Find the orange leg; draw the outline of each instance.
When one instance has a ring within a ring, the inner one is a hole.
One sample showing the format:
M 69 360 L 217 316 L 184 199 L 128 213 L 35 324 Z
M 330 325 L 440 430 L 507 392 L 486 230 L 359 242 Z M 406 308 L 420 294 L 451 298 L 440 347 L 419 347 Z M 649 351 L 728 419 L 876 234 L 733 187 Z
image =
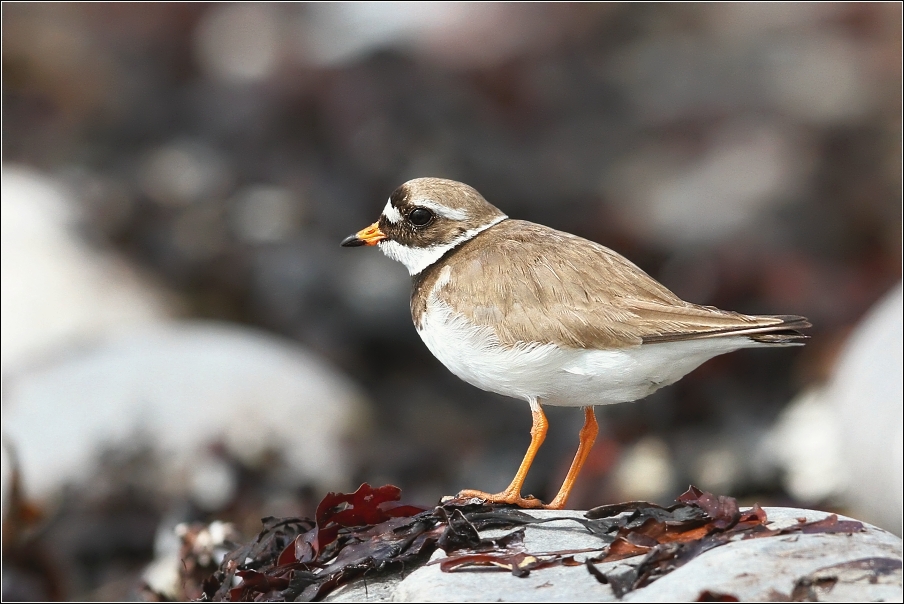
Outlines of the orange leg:
M 524 508 L 537 508 L 544 507 L 541 501 L 533 497 L 523 498 L 520 491 L 536 455 L 545 438 L 548 428 L 548 422 L 539 404 L 535 401 L 531 401 L 532 417 L 533 421 L 531 431 L 531 442 L 516 474 L 512 482 L 503 492 L 492 494 L 474 490 L 465 490 L 458 493 L 458 498 L 468 498 L 477 497 L 492 503 L 504 503 L 517 505 Z
M 589 454 L 598 433 L 598 426 L 592 406 L 584 407 L 585 421 L 580 433 L 580 441 L 578 449 L 564 482 L 554 500 L 544 507 L 548 509 L 563 509 L 566 503 L 577 477 Z

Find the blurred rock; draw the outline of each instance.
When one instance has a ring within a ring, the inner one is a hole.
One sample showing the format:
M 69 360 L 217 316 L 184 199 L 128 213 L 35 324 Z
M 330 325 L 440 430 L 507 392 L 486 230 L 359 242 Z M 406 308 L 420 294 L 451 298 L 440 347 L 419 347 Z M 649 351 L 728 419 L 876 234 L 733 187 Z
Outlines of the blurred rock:
M 189 467 L 188 488 L 188 497 L 199 509 L 209 512 L 214 512 L 226 508 L 235 496 L 239 484 L 236 468 L 223 455 L 207 454 L 199 454 Z
M 248 84 L 260 81 L 270 76 L 277 66 L 280 58 L 281 35 L 280 6 L 268 4 L 223 4 L 205 13 L 198 27 L 195 40 L 195 50 L 197 59 L 207 76 L 231 84 Z
M 852 334 L 842 353 L 826 392 L 826 398 L 837 414 L 841 428 L 840 435 L 841 458 L 848 478 L 844 496 L 854 514 L 898 534 L 902 535 L 902 498 L 904 494 L 904 449 L 902 445 L 904 426 L 904 395 L 902 391 L 904 380 L 904 302 L 900 284 L 877 303 Z
M 704 153 L 691 158 L 685 149 L 670 149 L 668 143 L 653 145 L 613 166 L 601 185 L 604 192 L 624 205 L 625 212 L 637 233 L 651 240 L 669 242 L 676 250 L 691 245 L 712 244 L 728 238 L 762 221 L 769 212 L 789 203 L 788 192 L 793 191 L 809 169 L 805 147 L 778 124 L 748 124 L 738 123 L 724 127 L 713 135 Z
M 381 254 L 366 254 L 349 266 L 342 276 L 341 285 L 345 302 L 353 312 L 376 325 L 384 324 L 387 319 L 392 320 L 399 316 L 398 308 L 408 309 L 410 296 L 410 277 L 400 270 L 391 262 L 386 262 L 387 258 Z M 393 320 L 389 325 L 395 329 L 406 329 L 408 325 Z
M 706 12 L 706 19 L 710 21 L 712 33 L 729 40 L 745 42 L 764 38 L 789 31 L 818 27 L 822 23 L 838 17 L 839 8 L 831 3 L 811 4 L 804 3 L 784 4 L 772 6 L 752 3 L 714 5 L 712 10 Z
M 827 399 L 823 388 L 813 388 L 803 393 L 790 402 L 779 417 L 775 426 L 762 441 L 762 448 L 768 460 L 782 468 L 782 482 L 788 493 L 797 500 L 816 503 L 838 498 L 847 484 L 849 477 L 843 466 L 841 437 L 842 429 L 837 412 Z
M 171 295 L 116 255 L 90 247 L 78 232 L 81 216 L 76 202 L 48 176 L 28 168 L 6 165 L 2 172 L 2 313 L 2 371 L 5 379 L 11 372 L 123 328 L 162 321 L 173 315 L 177 307 Z
M 392 48 L 412 49 L 434 61 L 458 67 L 486 67 L 500 63 L 529 49 L 533 50 L 561 34 L 559 24 L 563 11 L 556 11 L 558 19 L 549 19 L 548 10 L 539 5 L 514 7 L 503 4 L 414 3 L 373 2 L 368 3 L 312 4 L 300 21 L 300 37 L 307 43 L 300 47 L 301 56 L 309 62 L 322 66 L 352 63 L 379 49 Z
M 232 182 L 228 164 L 217 150 L 200 141 L 185 138 L 176 140 L 155 149 L 148 154 L 141 167 L 141 184 L 144 191 L 151 199 L 162 206 L 183 206 L 208 199 L 221 197 L 228 191 Z
M 156 601 L 161 596 L 168 601 L 196 600 L 202 597 L 201 585 L 218 567 L 227 553 L 234 549 L 234 543 L 242 539 L 233 525 L 215 520 L 207 525 L 196 523 L 191 524 L 181 523 L 171 530 L 160 531 L 155 542 L 155 559 L 142 574 L 146 588 L 154 593 L 144 594 L 143 601 Z
M 692 471 L 695 477 L 694 484 L 700 484 L 702 489 L 714 492 L 729 492 L 737 484 L 742 481 L 744 466 L 743 462 L 739 459 L 738 447 L 724 445 L 722 447 L 717 446 L 703 452 L 697 459 Z
M 902 482 L 904 453 L 902 442 L 904 396 L 902 392 L 902 350 L 904 343 L 902 288 L 899 284 L 878 303 L 853 331 L 844 347 L 828 384 L 805 392 L 790 403 L 763 444 L 763 448 L 784 471 L 784 484 L 789 493 L 800 501 L 818 502 L 830 500 L 844 502 L 854 514 L 899 535 L 902 531 Z
M 671 460 L 671 455 L 667 444 L 657 437 L 647 436 L 623 452 L 614 471 L 618 491 L 620 499 L 655 501 L 667 496 L 675 486 L 676 475 Z
M 248 186 L 238 193 L 232 202 L 231 221 L 233 229 L 242 240 L 253 244 L 281 242 L 296 233 L 299 227 L 302 211 L 299 201 L 295 199 L 291 192 L 281 187 L 264 185 Z
M 4 432 L 18 451 L 27 492 L 44 496 L 67 483 L 85 481 L 100 447 L 127 446 L 142 441 L 162 454 L 167 482 L 161 489 L 181 493 L 199 492 L 197 503 L 204 509 L 212 509 L 228 499 L 234 480 L 204 449 L 219 442 L 236 458 L 253 463 L 277 451 L 287 464 L 287 484 L 312 483 L 323 489 L 347 486 L 351 470 L 346 441 L 366 425 L 365 398 L 347 378 L 295 343 L 246 327 L 199 321 L 169 323 L 114 336 L 39 368 L 19 374 L 4 390 Z
M 787 114 L 804 121 L 828 124 L 842 124 L 852 122 L 867 111 L 873 102 L 869 93 L 874 89 L 863 80 L 869 75 L 863 68 L 866 62 L 862 54 L 845 36 L 822 33 L 806 35 L 783 40 L 771 47 L 765 54 L 768 62 L 766 82 L 768 92 L 777 106 Z

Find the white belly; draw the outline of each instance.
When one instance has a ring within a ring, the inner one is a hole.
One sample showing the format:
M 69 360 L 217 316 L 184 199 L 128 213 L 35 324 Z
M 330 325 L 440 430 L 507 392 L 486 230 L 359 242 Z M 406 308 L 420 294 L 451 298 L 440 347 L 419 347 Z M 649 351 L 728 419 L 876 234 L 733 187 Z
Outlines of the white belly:
M 453 314 L 447 305 L 434 299 L 425 314 L 419 334 L 430 351 L 456 376 L 479 388 L 504 395 L 527 400 L 535 399 L 547 404 L 566 406 L 599 405 L 633 401 L 647 396 L 661 387 L 673 383 L 712 357 L 756 344 L 745 337 L 727 337 L 652 344 L 627 349 L 597 350 L 560 348 L 552 344 L 520 344 L 512 348 L 502 347 L 492 330 L 475 326 L 462 317 Z

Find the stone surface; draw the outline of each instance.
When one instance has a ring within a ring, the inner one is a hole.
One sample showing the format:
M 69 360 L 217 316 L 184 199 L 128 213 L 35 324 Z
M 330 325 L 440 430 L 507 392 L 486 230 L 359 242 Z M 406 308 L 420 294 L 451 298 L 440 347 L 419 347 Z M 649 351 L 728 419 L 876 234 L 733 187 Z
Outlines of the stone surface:
M 866 531 L 856 534 L 798 534 L 738 541 L 705 552 L 687 564 L 645 587 L 626 594 L 623 601 L 696 601 L 703 591 L 736 596 L 743 601 L 788 600 L 791 595 L 821 601 L 858 600 L 862 601 L 901 600 L 903 595 L 901 574 L 902 540 L 883 530 L 866 524 Z M 326 600 L 335 602 L 372 601 L 476 602 L 481 601 L 612 601 L 617 599 L 610 586 L 601 584 L 582 566 L 560 566 L 532 571 L 526 578 L 518 578 L 503 570 L 483 569 L 443 573 L 436 564 L 423 566 L 401 576 L 360 580 L 334 592 Z M 564 519 L 560 522 L 526 526 L 525 549 L 531 553 L 600 547 L 600 542 L 577 523 Z M 789 508 L 766 508 L 772 526 L 779 528 L 795 524 L 802 517 L 810 521 L 826 518 L 829 513 Z M 641 556 L 620 561 L 596 565 L 603 573 L 616 575 L 641 561 Z M 574 511 L 530 511 L 538 517 L 575 517 L 583 513 Z M 483 536 L 497 536 L 508 531 L 482 531 Z M 580 562 L 596 553 L 589 552 L 574 556 Z M 446 557 L 442 551 L 436 551 L 431 561 Z M 864 563 L 863 559 L 881 559 Z

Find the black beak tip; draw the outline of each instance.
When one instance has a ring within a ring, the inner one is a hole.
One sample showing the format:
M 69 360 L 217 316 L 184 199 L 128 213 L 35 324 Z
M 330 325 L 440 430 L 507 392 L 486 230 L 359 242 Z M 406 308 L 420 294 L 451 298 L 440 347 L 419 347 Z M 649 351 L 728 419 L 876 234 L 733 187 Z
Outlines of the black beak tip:
M 357 235 L 350 235 L 341 241 L 340 245 L 343 247 L 356 247 L 365 245 L 365 241 L 358 238 Z

